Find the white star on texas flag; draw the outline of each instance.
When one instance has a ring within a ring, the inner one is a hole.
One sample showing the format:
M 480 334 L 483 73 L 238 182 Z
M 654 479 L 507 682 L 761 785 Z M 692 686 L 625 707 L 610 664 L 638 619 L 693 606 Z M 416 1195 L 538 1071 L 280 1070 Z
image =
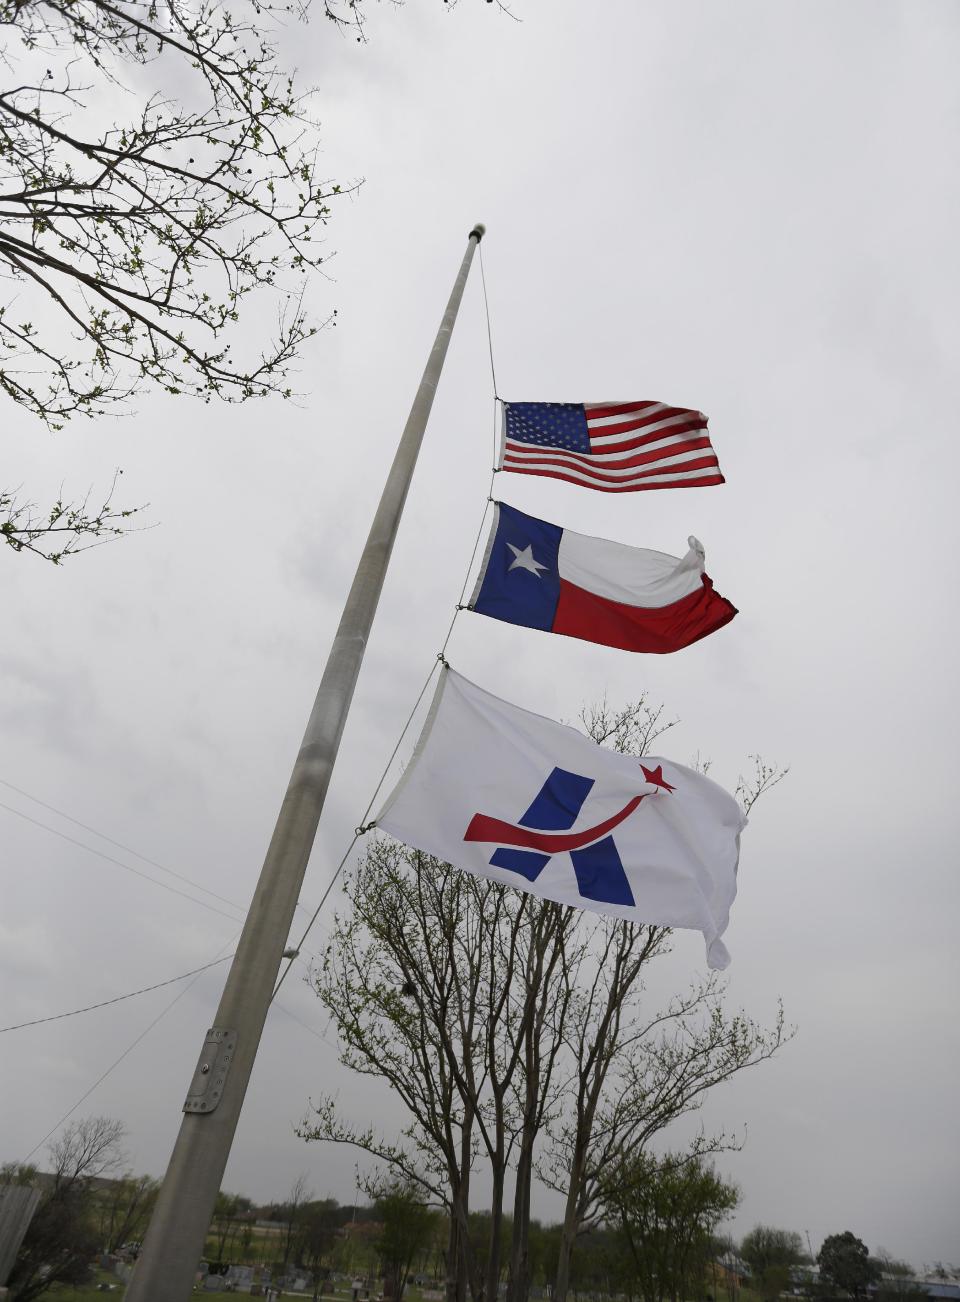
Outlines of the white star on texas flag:
M 513 553 L 515 558 L 508 568 L 508 572 L 516 568 L 526 569 L 537 577 L 541 577 L 538 571 L 549 569 L 546 566 L 536 561 L 532 552 L 532 545 L 529 544 L 522 550 L 508 542 L 507 546 Z

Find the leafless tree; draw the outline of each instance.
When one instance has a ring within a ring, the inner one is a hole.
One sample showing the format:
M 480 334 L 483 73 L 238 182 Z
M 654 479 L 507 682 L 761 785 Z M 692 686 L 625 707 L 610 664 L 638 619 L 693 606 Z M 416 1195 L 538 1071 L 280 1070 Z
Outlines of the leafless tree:
M 304 307 L 305 278 L 324 261 L 323 240 L 333 201 L 344 189 L 319 171 L 317 134 L 308 103 L 277 55 L 282 26 L 307 18 L 307 0 L 0 0 L 5 89 L 0 90 L 0 275 L 8 286 L 0 298 L 0 393 L 54 430 L 76 415 L 93 418 L 123 408 L 141 388 L 231 402 L 291 392 L 288 373 L 303 343 L 336 317 L 335 309 L 313 320 Z M 60 560 L 77 546 L 40 546 L 44 530 L 100 541 L 123 530 L 124 511 L 88 512 L 86 502 L 33 511 L 8 488 L 0 498 L 0 533 L 15 548 Z M 364 0 L 321 0 L 320 14 L 339 33 L 364 39 Z M 257 328 L 252 352 L 236 349 L 240 319 Z
M 50 1173 L 42 1177 L 33 1167 L 5 1168 L 1 1178 L 14 1183 L 37 1183 L 42 1190 L 42 1199 L 30 1223 L 8 1281 L 12 1298 L 19 1302 L 30 1302 L 58 1283 L 83 1283 L 88 1276 L 90 1258 L 100 1246 L 95 1219 L 94 1182 L 117 1171 L 122 1163 L 121 1146 L 125 1131 L 121 1122 L 104 1117 L 91 1117 L 70 1124 L 50 1146 Z
M 53 1177 L 55 1186 L 68 1189 L 83 1181 L 106 1177 L 117 1170 L 122 1161 L 121 1145 L 126 1132 L 122 1122 L 102 1116 L 95 1116 L 71 1123 L 51 1145 L 50 1150 Z
M 216 1240 L 217 1261 L 223 1261 L 228 1253 L 230 1244 L 240 1224 L 240 1218 L 252 1209 L 252 1200 L 244 1195 L 232 1194 L 222 1190 L 217 1195 L 211 1228 Z
M 337 1115 L 332 1098 L 315 1100 L 314 1113 L 299 1129 L 304 1138 L 350 1143 L 376 1157 L 449 1209 L 448 1275 L 451 1299 L 488 1296 L 501 1271 L 504 1180 L 522 1127 L 518 1108 L 525 1057 L 532 1052 L 532 1041 L 557 1011 L 545 1003 L 545 987 L 561 955 L 558 937 L 570 930 L 569 910 L 533 907 L 532 899 L 461 874 L 446 864 L 382 841 L 375 844 L 351 881 L 352 917 L 341 921 L 317 982 L 318 993 L 337 1022 L 344 1047 L 343 1060 L 359 1072 L 385 1078 L 404 1103 L 412 1120 L 398 1143 L 389 1142 L 372 1127 L 358 1127 Z M 475 1261 L 469 1234 L 471 1172 L 481 1151 L 488 1162 L 494 1186 L 490 1243 L 486 1262 Z
M 280 19 L 303 17 L 303 7 L 252 0 L 229 7 L 218 0 L 0 0 L 6 84 L 0 95 L 0 271 L 9 288 L 0 300 L 0 393 L 56 430 L 77 414 L 93 418 L 121 407 L 142 387 L 233 401 L 289 391 L 286 376 L 299 348 L 317 329 L 302 307 L 305 275 L 322 262 L 322 232 L 339 186 L 317 173 L 315 134 L 304 99 L 277 60 L 276 36 Z M 0 500 L 0 531 L 11 546 L 59 561 L 82 541 L 104 540 L 124 529 L 125 511 L 88 511 L 86 503 L 59 503 L 37 512 L 7 489 Z M 235 355 L 234 336 L 247 303 L 268 323 L 254 357 Z M 325 15 L 337 26 L 360 25 L 363 12 L 346 1 L 324 5 Z
M 240 400 L 284 390 L 283 377 L 300 344 L 313 333 L 300 300 L 303 274 L 323 260 L 317 242 L 339 187 L 319 178 L 306 103 L 278 62 L 274 32 L 289 6 L 258 2 L 235 7 L 208 0 L 182 5 L 175 0 L 0 0 L 0 18 L 7 30 L 8 87 L 0 93 L 0 257 L 11 283 L 10 297 L 0 310 L 0 386 L 9 398 L 54 427 L 76 414 L 99 416 L 149 382 L 168 392 Z M 279 302 L 276 332 L 253 363 L 234 358 L 230 335 L 248 298 L 264 309 L 263 294 Z M 359 21 L 351 5 L 326 5 L 326 13 L 336 24 Z
M 694 1109 L 707 1089 L 774 1052 L 783 1039 L 782 1015 L 770 1031 L 724 1009 L 722 983 L 708 978 L 658 1012 L 647 1010 L 643 978 L 650 963 L 669 948 L 668 929 L 612 921 L 543 901 L 463 873 L 430 857 L 378 839 L 347 884 L 352 913 L 338 921 L 315 987 L 339 1030 L 343 1061 L 355 1070 L 384 1079 L 406 1107 L 411 1121 L 397 1142 L 341 1114 L 330 1097 L 319 1098 L 299 1130 L 308 1139 L 352 1144 L 420 1186 L 449 1211 L 448 1290 L 449 1302 L 493 1302 L 505 1271 L 510 1302 L 528 1297 L 530 1198 L 534 1175 L 564 1193 L 567 1205 L 555 1292 L 565 1296 L 576 1235 L 598 1214 L 601 1181 L 626 1150 L 639 1150 L 674 1119 Z M 644 698 L 621 712 L 602 706 L 584 718 L 594 739 L 639 756 L 670 724 Z M 469 1229 L 471 1175 L 481 1161 L 492 1184 L 485 1260 L 477 1260 Z M 503 1260 L 504 1197 L 509 1172 L 515 1175 L 512 1244 Z M 775 769 L 762 779 L 771 786 Z
M 604 922 L 596 928 L 592 965 L 579 966 L 568 1019 L 566 1046 L 573 1065 L 563 1111 L 550 1121 L 548 1142 L 537 1172 L 545 1183 L 566 1198 L 553 1298 L 557 1302 L 566 1302 L 575 1242 L 584 1227 L 594 1224 L 602 1206 L 601 1190 L 612 1171 L 622 1164 L 624 1154 L 642 1155 L 651 1139 L 679 1118 L 697 1109 L 708 1091 L 745 1068 L 770 1058 L 784 1042 L 785 1030 L 782 1006 L 769 1031 L 742 1014 L 726 1014 L 723 981 L 714 973 L 651 1014 L 647 1007 L 644 977 L 651 961 L 669 951 L 670 933 L 668 928 Z M 581 716 L 589 734 L 600 744 L 609 744 L 620 753 L 646 755 L 653 742 L 676 723 L 645 698 L 617 712 L 604 703 Z M 737 795 L 745 814 L 787 772 L 753 755 L 754 775 L 738 780 Z M 724 1136 L 699 1141 L 700 1156 L 730 1143 Z
M 0 490 L 0 538 L 16 552 L 29 551 L 57 565 L 67 556 L 115 538 L 127 530 L 129 520 L 143 508 L 114 508 L 113 495 L 119 470 L 104 500 L 99 506 L 90 504 L 90 494 L 78 501 L 69 502 L 60 497 L 48 508 L 42 511 L 33 503 L 12 492 Z
M 292 1247 L 305 1206 L 312 1200 L 313 1194 L 309 1187 L 308 1178 L 305 1173 L 300 1173 L 294 1182 L 283 1206 L 283 1217 L 286 1227 L 284 1241 L 283 1268 L 287 1267 L 291 1254 Z
M 112 1253 L 127 1243 L 138 1240 L 146 1228 L 159 1188 L 159 1181 L 148 1175 L 135 1176 L 130 1172 L 111 1182 L 96 1198 L 101 1244 L 106 1252 Z
M 684 1115 L 698 1109 L 706 1093 L 735 1074 L 772 1056 L 786 1037 L 782 1008 L 769 1030 L 741 1014 L 728 1014 L 724 1006 L 724 984 L 714 973 L 671 1001 L 664 1010 L 647 1011 L 642 972 L 652 958 L 666 952 L 669 933 L 662 928 L 633 929 L 620 923 L 609 928 L 592 981 L 585 986 L 569 1018 L 568 1050 L 574 1066 L 562 1112 L 552 1120 L 538 1172 L 544 1183 L 566 1197 L 554 1297 L 563 1302 L 569 1289 L 571 1261 L 578 1235 L 598 1220 L 603 1208 L 602 1191 L 626 1154 L 643 1155 L 652 1139 Z M 699 1157 L 735 1143 L 722 1135 L 700 1139 L 694 1149 Z

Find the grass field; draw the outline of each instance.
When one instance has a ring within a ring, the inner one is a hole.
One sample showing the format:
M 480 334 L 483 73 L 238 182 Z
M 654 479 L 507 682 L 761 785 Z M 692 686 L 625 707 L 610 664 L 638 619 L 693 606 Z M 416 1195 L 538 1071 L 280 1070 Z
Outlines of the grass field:
M 44 1296 L 59 1302 L 72 1302 L 76 1299 L 106 1298 L 110 1297 L 123 1298 L 124 1285 L 113 1274 L 97 1270 L 94 1276 L 94 1280 L 91 1284 L 80 1287 L 70 1287 L 58 1285 L 52 1286 Z M 113 1284 L 117 1286 L 113 1292 L 100 1292 L 97 1287 L 101 1283 Z
M 94 1299 L 122 1299 L 125 1286 L 118 1278 L 108 1272 L 97 1270 L 90 1284 L 80 1287 L 71 1287 L 55 1285 L 43 1296 L 54 1302 L 90 1302 Z M 248 1295 L 231 1292 L 197 1290 L 193 1296 L 197 1298 L 230 1298 L 235 1300 Z M 324 1293 L 320 1302 L 343 1302 L 344 1297 L 349 1297 L 349 1290 L 341 1291 L 342 1296 L 332 1293 Z M 419 1289 L 408 1288 L 403 1302 L 422 1302 Z M 112 1284 L 116 1287 L 111 1291 L 100 1291 L 99 1284 Z M 284 1293 L 280 1296 L 286 1298 L 303 1298 L 304 1294 Z
M 92 1284 L 78 1288 L 54 1286 L 43 1296 L 54 1302 L 90 1302 L 94 1299 L 123 1299 L 124 1284 L 110 1273 L 97 1270 Z M 342 1287 L 323 1293 L 321 1302 L 345 1302 L 349 1297 L 349 1290 Z M 210 1292 L 198 1290 L 192 1295 L 197 1298 L 227 1298 L 236 1299 L 247 1295 L 234 1292 Z M 737 1302 L 761 1302 L 760 1296 L 747 1289 L 740 1289 L 737 1295 Z M 403 1302 L 423 1302 L 420 1289 L 410 1285 L 405 1292 Z M 728 1302 L 725 1290 L 721 1289 L 716 1294 L 717 1302 Z M 102 1283 L 112 1284 L 116 1286 L 112 1291 L 100 1291 L 98 1285 Z M 287 1299 L 302 1298 L 305 1295 L 285 1292 L 280 1296 Z
M 44 1296 L 54 1302 L 93 1302 L 93 1299 L 123 1299 L 125 1285 L 115 1277 L 105 1272 L 97 1272 L 94 1282 L 82 1287 L 53 1286 Z M 234 1293 L 198 1291 L 193 1295 L 197 1298 L 230 1298 L 235 1300 L 244 1295 Z M 113 1291 L 100 1291 L 98 1284 L 108 1283 L 116 1286 Z M 287 1294 L 287 1297 L 296 1296 Z

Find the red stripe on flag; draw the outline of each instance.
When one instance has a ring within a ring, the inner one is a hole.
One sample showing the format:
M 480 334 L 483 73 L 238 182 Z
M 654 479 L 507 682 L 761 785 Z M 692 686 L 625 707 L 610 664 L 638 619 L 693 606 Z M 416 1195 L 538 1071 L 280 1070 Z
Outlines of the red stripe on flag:
M 572 453 L 538 458 L 510 456 L 510 444 L 504 459 L 504 469 L 516 469 L 518 465 L 535 466 L 558 466 L 570 470 L 578 470 L 586 477 L 594 481 L 621 483 L 658 475 L 666 475 L 718 466 L 715 454 L 708 457 L 698 458 L 675 465 L 663 465 L 663 461 L 672 454 L 672 450 L 659 457 L 660 464 L 653 464 L 628 476 L 605 474 L 596 467 L 596 461 Z M 620 464 L 631 466 L 633 462 L 626 460 Z
M 664 607 L 642 608 L 602 597 L 560 578 L 560 592 L 551 632 L 635 652 L 662 654 L 675 652 L 705 637 L 730 622 L 738 612 L 730 602 L 715 592 L 710 578 L 703 576 L 703 587 Z
M 629 456 L 616 456 L 606 460 L 606 450 L 590 455 L 572 452 L 562 454 L 592 470 L 626 468 L 660 462 L 690 452 L 709 449 L 714 463 L 716 459 L 708 436 L 697 438 L 646 451 L 636 452 Z M 623 450 L 618 445 L 613 451 L 619 453 Z M 666 469 L 677 469 L 669 465 Z
M 655 401 L 647 401 L 638 401 L 600 406 L 584 404 L 584 410 L 588 421 L 606 417 L 626 414 L 643 409 L 658 407 L 666 414 L 673 410 L 682 410 L 678 409 L 667 408 Z
M 709 443 L 709 435 L 704 424 L 691 421 L 664 429 L 652 431 L 634 438 L 623 438 L 609 444 L 600 443 L 595 441 L 598 435 L 591 436 L 592 456 L 601 456 L 610 452 L 630 450 L 637 447 L 658 443 L 674 436 L 697 433 Z
M 598 425 L 588 420 L 588 432 L 591 437 L 609 436 L 668 421 L 674 421 L 674 424 L 666 425 L 663 430 L 664 436 L 669 433 L 686 427 L 699 429 L 707 427 L 707 421 L 700 413 L 683 411 L 679 409 L 669 409 L 649 415 L 613 424 Z M 687 416 L 686 421 L 675 421 L 678 416 Z
M 586 483 L 581 479 L 547 469 L 523 469 L 516 465 L 505 465 L 502 469 L 514 473 L 552 477 L 582 487 L 586 487 L 605 492 L 622 492 L 719 485 L 726 482 L 721 473 L 694 479 L 676 480 L 665 480 L 659 483 L 630 481 L 611 485 L 598 482 Z

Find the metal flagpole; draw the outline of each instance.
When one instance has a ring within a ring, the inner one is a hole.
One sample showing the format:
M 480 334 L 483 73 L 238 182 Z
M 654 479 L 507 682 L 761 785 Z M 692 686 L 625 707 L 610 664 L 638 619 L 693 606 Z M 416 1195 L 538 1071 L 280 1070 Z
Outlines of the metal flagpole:
M 137 1265 L 126 1293 L 127 1302 L 184 1302 L 190 1295 L 244 1099 L 340 741 L 416 461 L 474 253 L 486 229 L 478 223 L 469 234 L 468 245 L 402 435 L 342 615 L 216 1015 L 215 1025 L 207 1034 L 184 1107 L 185 1114 Z

